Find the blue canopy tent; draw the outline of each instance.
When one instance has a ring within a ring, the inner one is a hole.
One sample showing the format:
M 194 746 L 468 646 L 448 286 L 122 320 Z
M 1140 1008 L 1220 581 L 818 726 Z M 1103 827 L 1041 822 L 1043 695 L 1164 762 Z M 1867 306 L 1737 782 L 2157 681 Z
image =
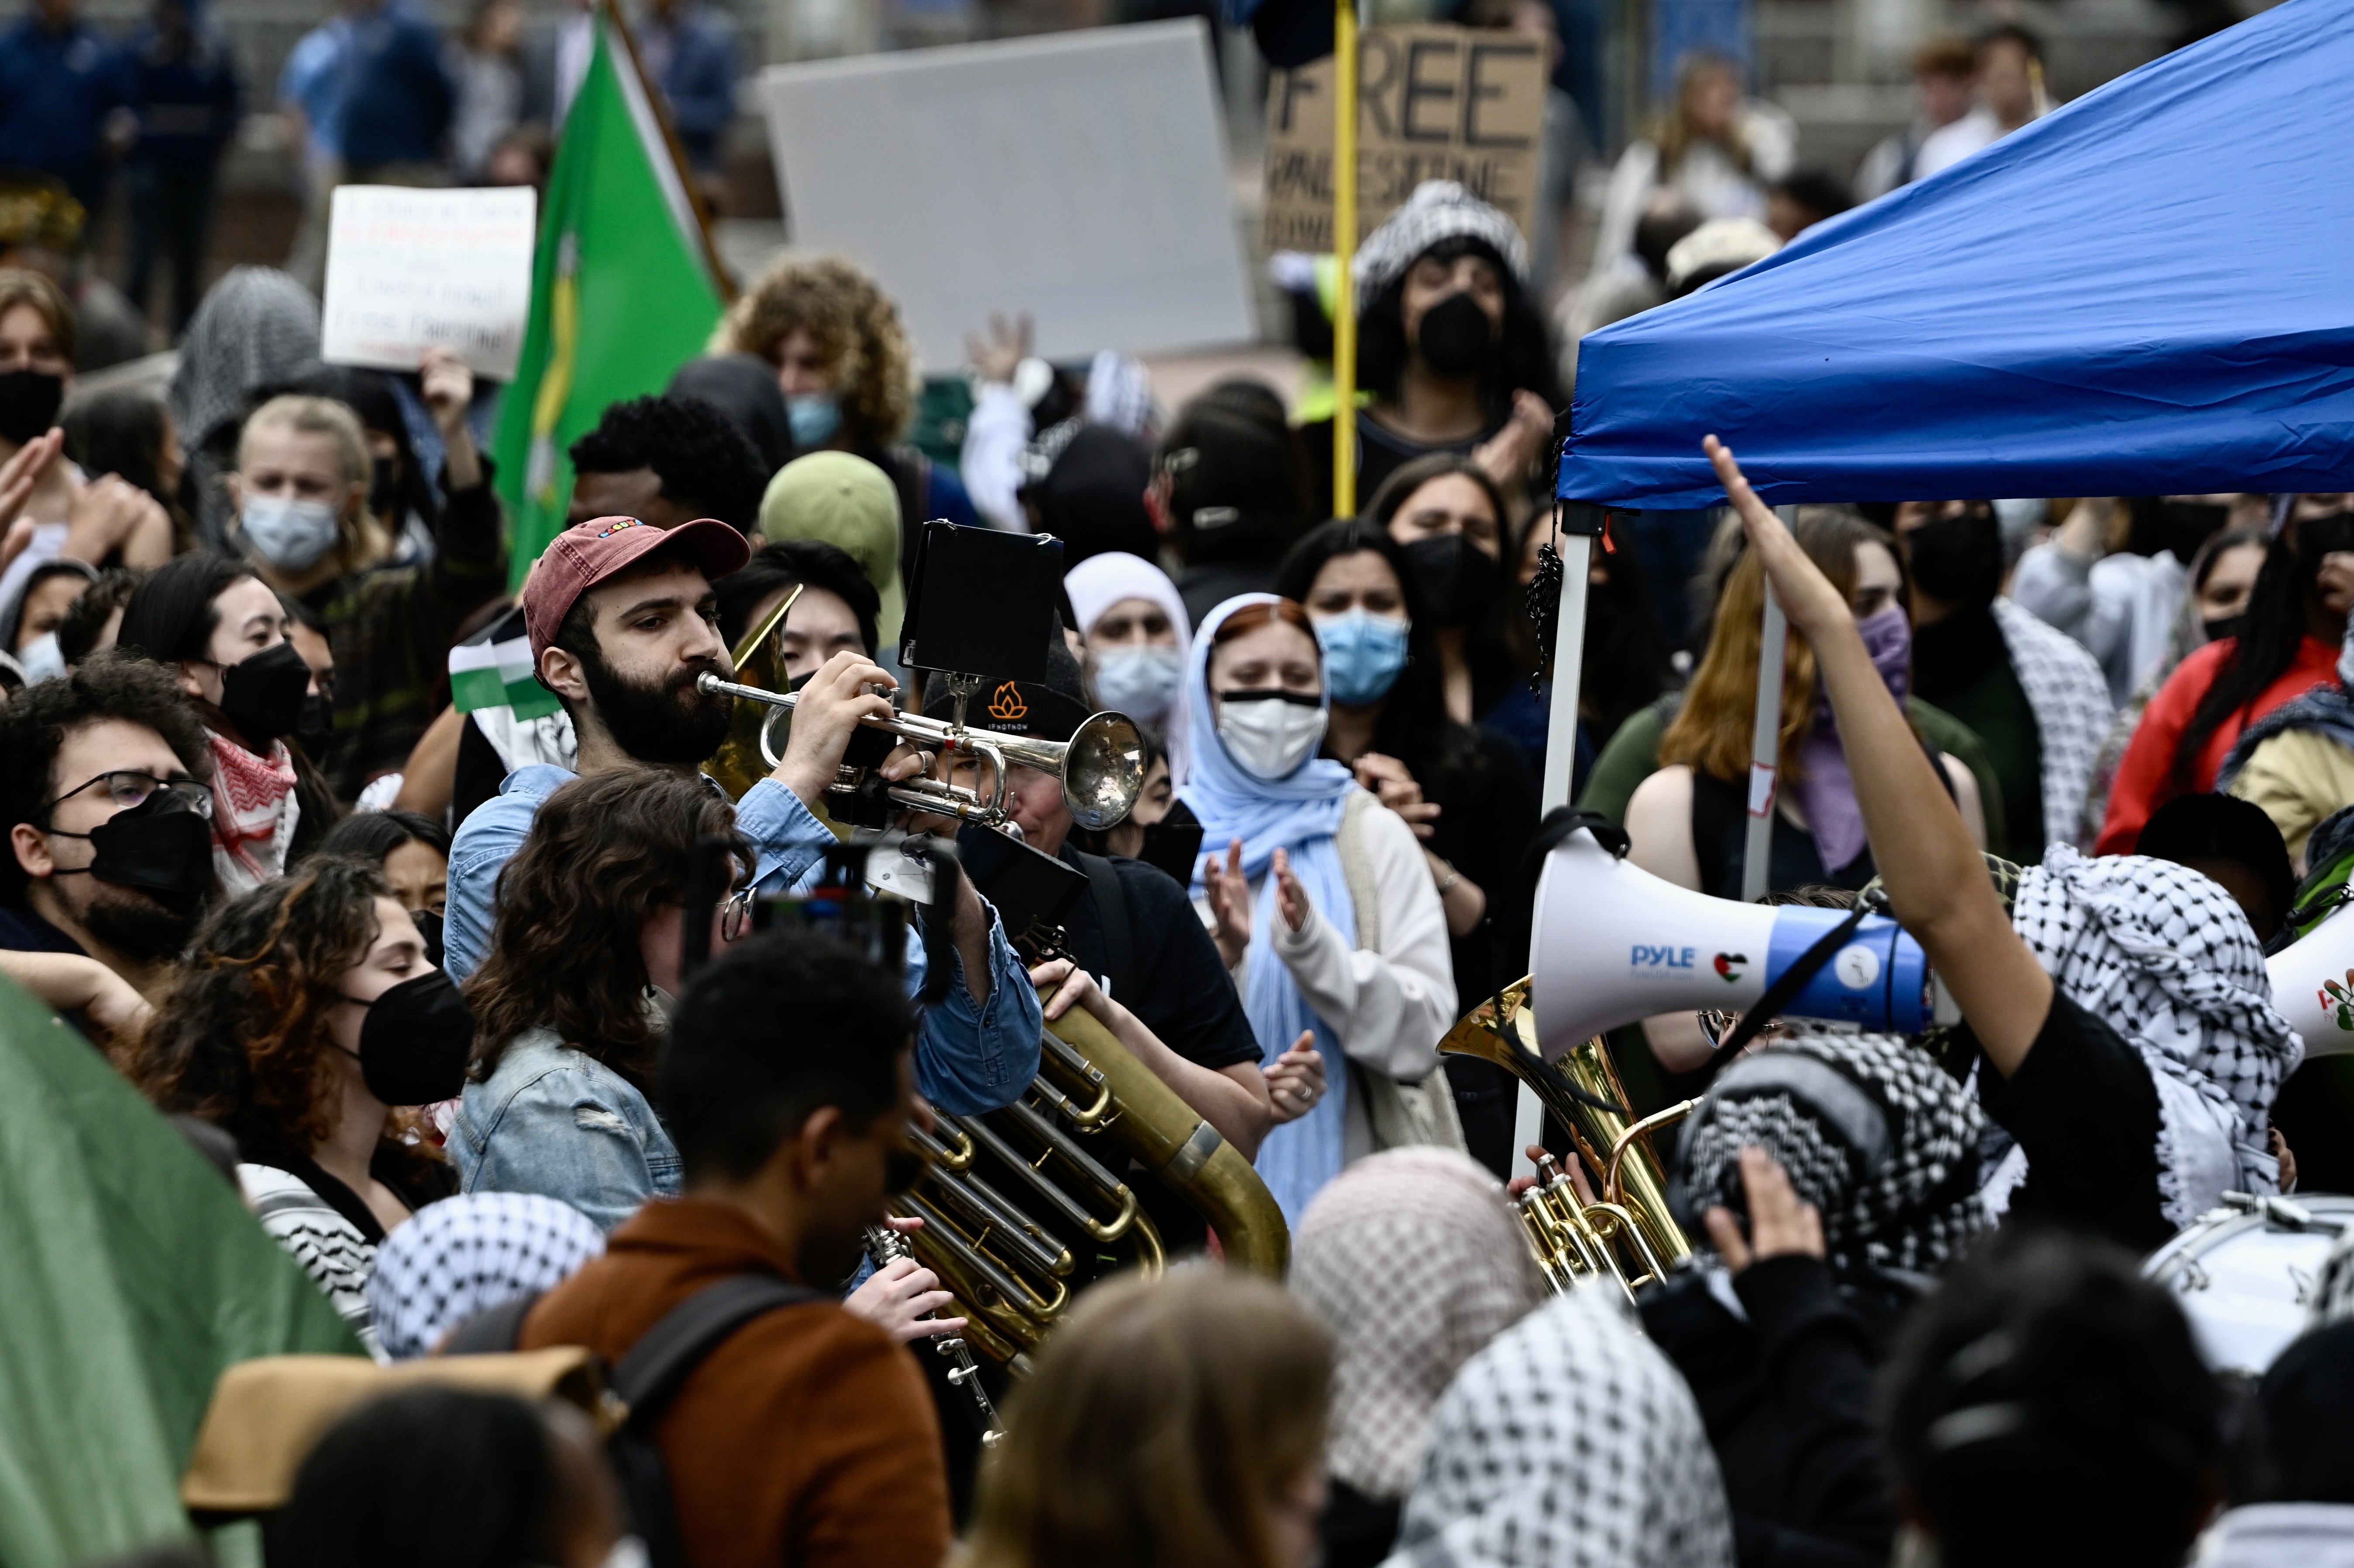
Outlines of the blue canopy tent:
M 1726 281 L 1586 337 L 1557 491 L 1564 499 L 1639 508 L 1691 508 L 1723 501 L 1699 441 L 1719 433 L 1768 503 L 2354 489 L 2354 0 L 2293 0 L 2107 84 L 1946 171 L 1831 221 Z

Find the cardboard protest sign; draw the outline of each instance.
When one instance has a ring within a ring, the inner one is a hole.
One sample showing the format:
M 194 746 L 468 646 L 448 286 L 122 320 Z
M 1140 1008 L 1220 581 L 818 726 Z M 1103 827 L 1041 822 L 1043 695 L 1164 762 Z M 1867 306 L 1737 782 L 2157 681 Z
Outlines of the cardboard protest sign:
M 759 79 L 781 194 L 797 250 L 842 252 L 867 270 L 896 302 L 926 368 L 939 372 L 963 364 L 965 339 L 996 311 L 1032 313 L 1039 355 L 1064 359 L 1107 348 L 1142 352 L 1250 341 L 1257 333 L 1205 27 L 1193 18 L 769 67 Z
M 515 375 L 529 303 L 536 212 L 535 193 L 528 186 L 449 190 L 345 185 L 334 191 L 323 300 L 322 356 L 326 362 L 412 371 L 429 347 L 451 348 L 478 374 L 504 381 Z
M 1526 237 L 1532 232 L 1546 82 L 1543 49 L 1534 38 L 1506 31 L 1417 25 L 1369 28 L 1360 37 L 1358 186 L 1359 239 L 1369 234 L 1426 179 L 1454 179 L 1509 215 Z M 1333 60 L 1329 57 L 1298 70 L 1274 72 L 1269 90 L 1262 243 L 1265 249 L 1330 252 L 1332 240 Z

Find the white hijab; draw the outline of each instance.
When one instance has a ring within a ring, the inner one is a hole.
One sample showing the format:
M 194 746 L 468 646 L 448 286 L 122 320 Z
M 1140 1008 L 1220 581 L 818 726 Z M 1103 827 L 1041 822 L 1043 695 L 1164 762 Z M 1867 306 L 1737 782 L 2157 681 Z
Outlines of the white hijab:
M 1124 552 L 1108 552 L 1089 556 L 1067 572 L 1064 585 L 1076 619 L 1076 629 L 1083 637 L 1112 605 L 1127 599 L 1145 599 L 1163 609 L 1175 631 L 1180 658 L 1190 655 L 1192 621 L 1174 583 L 1159 567 L 1139 556 Z M 1189 727 L 1190 699 L 1182 682 L 1161 725 L 1165 734 L 1172 789 L 1186 782 L 1190 759 Z

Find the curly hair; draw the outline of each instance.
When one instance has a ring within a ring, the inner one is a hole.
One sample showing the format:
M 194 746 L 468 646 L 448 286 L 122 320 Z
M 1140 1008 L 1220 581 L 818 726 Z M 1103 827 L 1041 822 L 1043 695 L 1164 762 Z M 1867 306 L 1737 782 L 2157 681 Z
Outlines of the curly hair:
M 737 300 L 710 341 L 709 353 L 744 352 L 775 362 L 785 340 L 797 331 L 808 332 L 829 366 L 845 429 L 858 447 L 870 450 L 896 443 L 911 421 L 917 379 L 913 349 L 895 302 L 857 266 L 844 258 L 831 256 L 782 260 Z
M 333 1129 L 338 1102 L 330 1019 L 345 972 L 362 959 L 379 933 L 375 900 L 391 894 L 377 867 L 355 860 L 319 856 L 289 877 L 269 883 L 222 906 L 206 921 L 183 968 L 122 1065 L 133 1082 L 164 1112 L 192 1114 L 232 1133 L 245 1160 L 265 1162 L 306 1158 Z
M 567 1044 L 599 1061 L 644 1091 L 652 1085 L 660 1040 L 644 1017 L 643 994 L 649 980 L 640 945 L 645 921 L 664 906 L 684 902 L 695 845 L 705 835 L 726 837 L 739 869 L 756 863 L 750 845 L 736 831 L 734 807 L 695 777 L 647 768 L 630 768 L 578 779 L 553 792 L 540 806 L 523 847 L 499 874 L 496 916 L 489 953 L 464 988 L 479 1023 L 472 1076 L 485 1082 L 515 1036 L 536 1027 L 549 1027 Z
M 211 752 L 203 726 L 186 697 L 161 665 L 111 650 L 90 657 L 65 676 L 37 683 L 0 706 L 0 828 L 42 821 L 54 794 L 81 782 L 53 779 L 55 762 L 69 734 L 113 719 L 151 729 L 160 736 L 192 779 L 208 779 L 212 772 Z M 27 874 L 13 853 L 0 853 L 0 904 L 22 901 Z
M 651 468 L 664 498 L 700 514 L 716 517 L 748 535 L 757 529 L 760 503 L 772 472 L 751 440 L 713 404 L 698 397 L 668 395 L 614 402 L 606 408 L 597 426 L 574 441 L 567 453 L 577 473 L 619 473 Z

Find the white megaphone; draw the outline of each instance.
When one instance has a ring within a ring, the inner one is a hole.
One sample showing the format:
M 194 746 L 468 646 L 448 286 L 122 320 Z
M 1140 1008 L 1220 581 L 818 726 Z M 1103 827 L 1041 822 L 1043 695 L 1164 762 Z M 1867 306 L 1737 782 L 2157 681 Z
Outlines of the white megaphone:
M 2306 1058 L 2354 1051 L 2354 904 L 2340 906 L 2305 937 L 2266 959 L 2274 1004 L 2302 1038 Z
M 1538 886 L 1532 969 L 1535 1020 L 1543 1055 L 1550 1062 L 1596 1033 L 1656 1014 L 1710 1010 L 1744 1012 L 1819 941 L 1850 916 L 1841 909 L 1744 904 L 1686 890 L 1615 856 L 1581 828 L 1550 852 Z M 1850 1023 L 1867 1030 L 1913 1033 L 1953 1013 L 1938 1004 L 1925 952 L 1892 918 L 1870 915 L 1779 1012 L 1782 1016 Z

